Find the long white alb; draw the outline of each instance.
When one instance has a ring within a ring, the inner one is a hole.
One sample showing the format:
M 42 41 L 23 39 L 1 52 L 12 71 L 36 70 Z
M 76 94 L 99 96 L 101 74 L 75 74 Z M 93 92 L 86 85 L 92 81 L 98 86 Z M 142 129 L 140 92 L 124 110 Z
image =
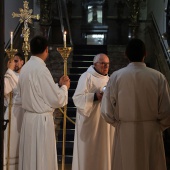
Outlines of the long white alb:
M 112 170 L 167 170 L 166 165 L 164 149 L 163 136 L 162 132 L 168 127 L 170 126 L 170 94 L 169 87 L 165 78 L 163 74 L 153 69 L 146 67 L 145 63 L 139 62 L 135 62 L 128 65 L 128 66 L 115 72 L 111 75 L 106 89 L 103 97 L 102 102 L 101 109 L 102 115 L 107 122 L 115 126 L 115 140 L 113 150 L 112 166 Z
M 19 85 L 20 92 L 22 100 L 22 107 L 27 111 L 24 115 L 21 131 L 20 143 L 19 152 L 19 170 L 56 170 L 58 169 L 56 145 L 54 124 L 53 117 L 53 112 L 55 108 L 61 107 L 67 104 L 68 98 L 68 91 L 66 86 L 64 85 L 60 87 L 54 81 L 50 73 L 43 60 L 35 56 L 31 56 L 30 60 L 24 65 L 22 69 L 20 74 Z
M 94 101 L 94 94 L 98 91 L 102 91 L 102 89 L 107 83 L 109 78 L 108 76 L 104 76 L 100 74 L 95 71 L 93 66 L 90 66 L 86 72 L 82 74 L 80 78 L 75 92 L 73 98 L 74 103 L 77 109 L 76 122 L 75 131 L 74 148 L 73 157 L 72 170 L 111 170 L 111 154 L 113 142 L 114 131 L 114 127 L 105 122 L 101 116 L 100 105 L 101 105 L 100 101 Z
M 7 163 L 9 163 L 9 170 L 18 170 L 19 147 L 19 139 L 21 127 L 24 111 L 21 106 L 20 99 L 18 95 L 18 91 L 17 89 L 19 74 L 15 72 L 10 69 L 8 69 L 5 74 L 4 79 L 4 102 L 6 106 L 7 107 L 5 112 L 4 117 L 5 120 L 9 120 L 9 115 L 10 113 L 11 114 L 10 127 L 11 125 L 10 132 L 10 137 L 9 134 L 9 122 L 4 132 L 4 163 L 3 170 L 6 170 L 8 166 L 7 167 Z M 12 93 L 12 100 L 10 104 L 10 93 Z M 9 114 L 9 104 L 11 105 L 11 111 Z M 10 141 L 7 140 L 9 139 Z M 8 144 L 9 141 L 9 146 Z

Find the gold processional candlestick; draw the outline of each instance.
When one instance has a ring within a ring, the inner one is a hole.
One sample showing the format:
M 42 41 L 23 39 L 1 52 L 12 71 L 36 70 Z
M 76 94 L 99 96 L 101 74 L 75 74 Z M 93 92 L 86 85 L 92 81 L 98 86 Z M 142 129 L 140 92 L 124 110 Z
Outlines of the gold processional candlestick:
M 9 59 L 12 60 L 13 59 L 15 55 L 18 51 L 17 49 L 13 49 L 13 46 L 12 43 L 10 49 L 5 49 L 5 53 L 6 52 Z
M 8 142 L 7 157 L 7 170 L 9 170 L 9 165 L 10 151 L 10 143 L 11 129 L 11 117 L 12 103 L 12 92 L 10 92 L 9 104 L 8 111 L 8 119 L 9 123 L 8 130 Z M 9 60 L 13 60 L 15 55 L 16 54 L 18 50 L 17 49 L 13 49 L 13 45 L 11 42 L 11 47 L 10 49 L 6 49 L 5 52 L 6 52 L 9 59 Z
M 67 110 L 67 105 L 65 105 L 64 108 L 63 115 L 64 113 L 63 122 L 63 138 L 62 153 L 62 170 L 64 170 L 65 166 L 65 150 L 66 134 L 66 126 Z M 57 50 L 60 54 L 62 57 L 64 61 L 64 74 L 66 77 L 67 73 L 67 60 L 72 50 L 72 48 L 70 47 L 60 47 L 58 48 L 57 49 Z

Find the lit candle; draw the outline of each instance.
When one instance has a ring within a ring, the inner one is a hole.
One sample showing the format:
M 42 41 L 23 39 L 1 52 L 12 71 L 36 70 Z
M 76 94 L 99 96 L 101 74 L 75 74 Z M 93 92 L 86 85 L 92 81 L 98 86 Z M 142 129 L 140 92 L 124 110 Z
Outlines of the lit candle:
M 66 32 L 65 30 L 63 37 L 64 44 L 64 48 L 66 48 Z
M 11 37 L 11 46 L 13 43 L 13 33 L 12 31 L 10 35 Z

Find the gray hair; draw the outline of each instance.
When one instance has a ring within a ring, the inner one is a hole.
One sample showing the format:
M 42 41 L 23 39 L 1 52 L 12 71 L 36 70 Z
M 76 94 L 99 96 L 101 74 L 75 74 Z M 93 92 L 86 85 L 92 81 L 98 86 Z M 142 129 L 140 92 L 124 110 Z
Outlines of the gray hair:
M 97 63 L 103 55 L 106 55 L 102 53 L 101 53 L 99 54 L 98 54 L 94 57 L 93 62 L 93 64 Z

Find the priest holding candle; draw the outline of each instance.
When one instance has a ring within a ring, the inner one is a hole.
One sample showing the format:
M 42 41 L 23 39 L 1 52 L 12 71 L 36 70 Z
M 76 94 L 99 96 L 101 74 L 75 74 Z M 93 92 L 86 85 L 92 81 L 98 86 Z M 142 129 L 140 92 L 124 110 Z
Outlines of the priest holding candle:
M 41 36 L 35 36 L 30 42 L 30 47 L 32 55 L 30 59 L 24 66 L 21 71 L 19 82 L 19 89 L 22 101 L 22 106 L 26 111 L 24 115 L 22 125 L 20 138 L 19 155 L 19 170 L 57 170 L 58 168 L 56 148 L 55 132 L 54 128 L 53 113 L 54 109 L 65 106 L 68 101 L 68 90 L 70 86 L 70 79 L 66 76 L 62 76 L 59 81 L 59 84 L 55 84 L 55 83 L 44 61 L 45 61 L 48 56 L 48 42 L 46 38 Z

